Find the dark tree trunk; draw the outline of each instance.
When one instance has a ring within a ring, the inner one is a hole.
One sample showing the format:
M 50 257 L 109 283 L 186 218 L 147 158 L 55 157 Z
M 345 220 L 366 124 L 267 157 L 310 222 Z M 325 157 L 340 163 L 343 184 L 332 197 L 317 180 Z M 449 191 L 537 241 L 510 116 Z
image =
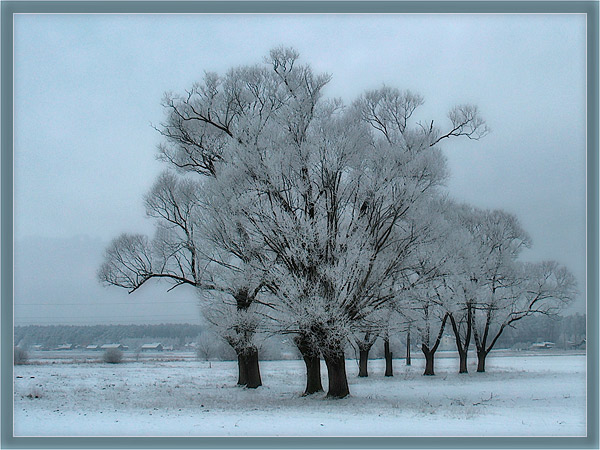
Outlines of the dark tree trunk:
M 345 358 L 343 350 L 341 348 L 325 352 L 323 356 L 328 370 L 328 381 L 329 383 L 327 397 L 334 398 L 343 398 L 349 395 L 349 390 L 346 373 L 345 364 Z
M 393 371 L 392 358 L 393 354 L 390 351 L 389 339 L 385 339 L 384 342 L 384 355 L 386 364 L 385 373 L 385 377 L 389 377 L 393 376 Z
M 238 337 L 229 337 L 228 342 L 235 350 L 238 356 L 238 385 L 243 385 L 249 388 L 256 388 L 262 385 L 259 365 L 258 350 L 254 345 L 250 344 L 250 339 L 252 334 L 247 331 L 241 332 L 237 325 L 234 327 L 236 334 L 240 333 Z M 237 291 L 234 296 L 238 311 L 247 311 L 254 300 L 254 295 L 251 295 L 247 289 L 244 288 Z
M 358 377 L 368 377 L 368 359 L 369 349 L 364 350 L 360 349 L 362 350 L 359 350 L 359 372 Z
M 247 385 L 247 368 L 246 359 L 242 352 L 238 352 L 238 379 L 237 384 L 243 386 Z
M 485 372 L 485 362 L 487 354 L 488 353 L 484 350 L 478 350 L 477 353 L 478 363 L 477 368 L 477 372 Z
M 425 357 L 426 363 L 425 370 L 423 375 L 426 375 L 431 376 L 435 375 L 434 370 L 434 357 L 435 351 L 432 351 L 428 349 L 424 344 L 422 347 L 422 351 Z
M 458 353 L 459 353 L 459 373 L 468 373 L 467 364 L 468 349 L 470 344 L 471 334 L 472 329 L 471 326 L 471 322 L 472 318 L 470 306 L 469 307 L 467 317 L 466 328 L 467 326 L 464 344 L 460 335 L 459 325 L 454 318 L 454 317 L 451 313 L 449 316 L 454 334 Z
M 310 344 L 310 340 L 304 336 L 297 336 L 294 341 L 299 350 L 302 355 L 306 368 L 306 387 L 303 395 L 309 395 L 314 393 L 323 391 L 321 379 L 320 360 L 319 354 Z
M 459 357 L 459 373 L 468 373 L 467 366 L 467 351 L 459 350 L 458 349 Z
M 322 392 L 323 390 L 321 379 L 320 362 L 320 357 L 318 356 L 307 357 L 303 357 L 306 366 L 307 378 L 307 382 L 304 394 L 302 395 L 309 395 L 318 392 Z
M 249 388 L 256 388 L 262 385 L 259 364 L 258 351 L 255 346 L 247 349 L 244 357 L 246 364 L 246 386 Z
M 502 324 L 498 332 L 488 347 L 485 346 L 488 333 L 490 319 L 488 317 L 488 321 L 486 324 L 486 329 L 483 338 L 481 342 L 476 341 L 478 362 L 477 372 L 485 372 L 485 363 L 487 356 L 494 346 L 497 341 L 501 335 L 505 327 L 509 325 L 516 320 L 510 321 Z
M 411 365 L 410 342 L 410 330 L 407 334 L 406 354 L 406 365 L 409 366 Z
M 434 370 L 434 355 L 440 344 L 446 322 L 449 316 L 449 312 L 444 315 L 434 346 L 430 348 L 424 342 L 421 347 L 421 348 L 426 360 L 426 365 L 424 375 L 435 375 Z

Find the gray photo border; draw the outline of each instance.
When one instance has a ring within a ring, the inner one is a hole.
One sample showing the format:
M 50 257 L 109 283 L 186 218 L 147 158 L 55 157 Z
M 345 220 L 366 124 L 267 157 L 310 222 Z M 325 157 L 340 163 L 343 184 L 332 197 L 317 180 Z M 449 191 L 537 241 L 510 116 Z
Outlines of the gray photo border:
M 300 448 L 558 448 L 598 448 L 598 196 L 598 118 L 598 20 L 599 3 L 595 1 L 405 1 L 210 1 L 2 1 L 1 6 L 1 184 L 1 339 L 1 447 L 6 448 Z M 581 13 L 587 15 L 587 304 L 587 437 L 522 437 L 497 437 L 493 438 L 473 437 L 367 437 L 309 438 L 297 437 L 249 438 L 224 437 L 212 438 L 74 437 L 33 438 L 13 436 L 12 384 L 13 293 L 13 16 L 19 13 Z

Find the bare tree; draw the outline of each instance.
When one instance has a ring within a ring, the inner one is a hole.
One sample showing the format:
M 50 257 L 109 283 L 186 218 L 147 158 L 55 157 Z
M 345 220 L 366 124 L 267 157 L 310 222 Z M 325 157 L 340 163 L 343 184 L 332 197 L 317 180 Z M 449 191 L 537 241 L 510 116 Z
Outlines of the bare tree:
M 452 228 L 451 237 L 447 240 L 450 244 L 450 251 L 453 256 L 444 279 L 444 287 L 451 296 L 451 300 L 445 303 L 446 308 L 454 336 L 459 357 L 459 373 L 468 373 L 468 351 L 472 335 L 473 315 L 480 288 L 477 283 L 477 279 L 480 278 L 480 262 L 477 256 L 477 244 L 469 226 L 472 215 L 472 208 L 466 205 L 456 203 L 448 200 L 444 212 L 444 216 Z
M 456 207 L 454 203 L 446 198 L 440 198 L 428 205 L 429 223 L 425 237 L 413 255 L 413 266 L 404 278 L 399 280 L 403 291 L 398 306 L 412 329 L 417 330 L 426 363 L 424 375 L 434 375 L 434 358 L 441 341 L 448 318 L 454 326 L 455 318 L 462 305 L 459 301 L 455 286 L 464 269 L 465 263 L 465 254 L 469 254 L 469 236 L 467 232 L 456 227 L 452 212 Z M 410 347 L 407 341 L 407 354 Z
M 472 209 L 470 221 L 468 225 L 475 238 L 480 267 L 478 273 L 473 275 L 472 279 L 477 289 L 477 301 L 473 304 L 472 319 L 472 330 L 478 358 L 478 372 L 484 372 L 486 358 L 505 328 L 513 326 L 516 321 L 528 316 L 538 314 L 552 315 L 557 313 L 575 298 L 576 292 L 574 276 L 564 267 L 553 261 L 537 263 L 521 263 L 517 259 L 523 249 L 530 246 L 530 239 L 514 216 L 502 211 L 484 211 Z
M 218 355 L 219 347 L 216 335 L 211 332 L 204 331 L 196 338 L 196 354 L 198 358 L 207 361 L 214 358 Z
M 359 351 L 359 370 L 358 377 L 368 377 L 368 366 L 369 352 L 371 348 L 379 336 L 376 328 L 367 326 L 365 331 L 360 333 L 359 336 L 355 337 L 354 341 Z

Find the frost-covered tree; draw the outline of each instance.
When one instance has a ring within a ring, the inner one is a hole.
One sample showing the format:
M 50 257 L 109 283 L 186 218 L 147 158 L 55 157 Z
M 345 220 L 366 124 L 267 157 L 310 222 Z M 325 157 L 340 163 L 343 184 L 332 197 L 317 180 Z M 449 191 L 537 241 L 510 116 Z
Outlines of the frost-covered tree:
M 472 288 L 474 274 L 479 268 L 471 235 L 461 221 L 462 213 L 470 210 L 467 206 L 459 205 L 445 196 L 431 203 L 428 211 L 430 224 L 427 236 L 413 255 L 413 267 L 399 284 L 409 287 L 401 292 L 402 299 L 398 304 L 399 309 L 407 322 L 416 333 L 426 360 L 425 375 L 434 375 L 434 355 L 440 344 L 446 325 L 451 324 L 454 331 L 460 358 L 460 372 L 466 372 L 466 358 L 471 332 L 474 292 Z
M 429 203 L 426 216 L 421 220 L 428 225 L 422 229 L 422 240 L 411 256 L 409 268 L 396 281 L 398 292 L 396 307 L 403 317 L 404 321 L 416 332 L 426 363 L 424 375 L 434 375 L 434 356 L 440 343 L 448 317 L 448 312 L 453 299 L 447 283 L 453 269 L 453 264 L 455 244 L 453 229 L 444 216 L 444 210 L 448 208 L 449 202 L 443 197 Z
M 421 349 L 426 361 L 424 375 L 434 375 L 434 356 L 440 344 L 448 317 L 448 311 L 447 302 L 451 300 L 449 294 L 444 284 L 443 274 L 439 272 L 440 268 L 431 263 L 427 255 L 423 255 L 415 266 L 414 272 L 410 277 L 412 287 L 400 297 L 400 307 L 406 320 L 417 334 L 419 339 Z
M 473 304 L 472 315 L 472 330 L 478 358 L 478 372 L 484 372 L 486 358 L 505 328 L 514 326 L 515 322 L 525 317 L 538 314 L 551 315 L 557 313 L 574 299 L 576 294 L 576 286 L 574 276 L 563 266 L 553 261 L 537 263 L 523 263 L 518 260 L 521 251 L 531 245 L 530 237 L 522 228 L 515 216 L 499 210 L 480 210 L 472 208 L 469 214 L 464 217 L 466 225 L 472 234 L 479 264 L 478 272 L 473 273 L 471 289 L 476 293 L 476 300 Z
M 368 365 L 369 353 L 376 340 L 382 335 L 387 327 L 387 315 L 388 311 L 383 307 L 358 322 L 353 327 L 353 331 L 351 339 L 351 344 L 358 350 L 359 360 L 358 359 L 359 367 L 358 377 L 368 377 Z
M 328 80 L 328 76 L 312 77 L 309 66 L 292 68 L 298 55 L 292 50 L 276 49 L 271 52 L 268 64 L 235 68 L 221 76 L 210 72 L 183 95 L 166 94 L 163 103 L 167 113 L 165 121 L 156 128 L 166 139 L 159 149 L 159 156 L 172 167 L 183 173 L 200 175 L 205 179 L 215 179 L 229 162 L 223 153 L 235 154 L 230 147 L 241 148 L 252 153 L 253 145 L 268 142 L 271 137 L 263 132 L 266 126 L 270 132 L 277 128 L 284 129 L 285 124 L 273 125 L 274 121 L 287 117 L 297 136 L 302 132 L 302 116 L 318 98 L 320 89 Z M 195 250 L 192 245 L 178 247 L 169 240 L 166 244 L 168 262 L 183 263 L 182 267 L 174 266 L 178 274 L 155 271 L 156 264 L 149 270 L 149 255 L 151 251 L 148 239 L 138 236 L 123 237 L 113 243 L 107 254 L 107 262 L 102 270 L 101 278 L 110 283 L 134 290 L 149 278 L 166 277 L 178 283 L 190 284 L 205 290 L 209 287 L 194 280 L 192 270 L 200 259 L 193 260 Z M 254 323 L 252 304 L 263 285 L 238 275 L 235 292 L 229 292 L 236 304 L 235 316 L 242 322 L 237 324 L 227 320 L 224 325 L 226 338 L 237 351 L 241 360 L 258 361 L 256 346 L 251 341 L 254 334 L 248 323 Z M 209 257 L 209 265 L 229 268 L 237 275 L 251 273 L 255 254 L 247 255 L 243 243 L 247 236 L 243 221 L 234 221 L 225 224 L 220 233 L 203 235 L 203 239 L 216 244 L 221 251 L 218 258 Z M 126 261 L 117 254 L 123 251 L 117 248 L 127 240 L 140 241 L 132 243 L 143 252 Z M 217 214 L 216 203 L 210 201 L 204 205 L 213 223 L 208 227 L 211 231 L 218 230 L 216 223 L 225 214 Z M 229 302 L 217 294 L 219 307 L 223 309 Z M 158 261 L 159 269 L 167 264 L 163 261 Z M 290 72 L 297 81 L 292 86 Z M 281 109 L 282 113 L 276 118 L 274 113 Z M 246 372 L 246 368 L 240 368 L 240 373 Z M 251 384 L 261 384 L 259 379 Z M 250 372 L 257 373 L 257 366 Z M 177 215 L 177 207 L 171 210 Z
M 413 113 L 424 102 L 420 96 L 388 87 L 366 93 L 346 108 L 339 100 L 323 101 L 322 92 L 330 76 L 314 74 L 310 66 L 300 64 L 295 50 L 273 49 L 263 65 L 236 67 L 222 76 L 210 72 L 183 95 L 165 95 L 166 120 L 156 127 L 166 140 L 159 150 L 160 157 L 183 175 L 195 175 L 198 205 L 192 221 L 183 220 L 176 208 L 164 212 L 162 195 L 150 206 L 160 223 L 159 241 L 130 235 L 112 245 L 101 273 L 105 282 L 133 289 L 150 278 L 165 277 L 177 284 L 190 284 L 209 294 L 206 311 L 215 323 L 220 322 L 227 338 L 240 356 L 240 375 L 249 360 L 258 362 L 257 348 L 252 341 L 262 320 L 277 321 L 281 332 L 297 334 L 296 343 L 313 365 L 319 354 L 325 359 L 329 378 L 328 396 L 343 397 L 348 394 L 344 350 L 348 338 L 366 318 L 397 298 L 396 282 L 398 275 L 411 270 L 411 257 L 428 233 L 427 208 L 447 174 L 439 143 L 458 135 L 477 140 L 488 131 L 475 106 L 462 105 L 451 110 L 449 131 L 443 133 L 431 123 L 414 123 Z
M 389 308 L 384 308 L 382 311 L 384 312 L 382 324 L 382 329 L 381 338 L 383 342 L 384 348 L 384 353 L 385 367 L 384 376 L 388 377 L 393 376 L 393 353 L 390 347 L 390 338 L 395 328 L 393 324 L 398 322 L 393 318 L 393 309 Z
M 444 211 L 444 216 L 452 230 L 445 244 L 452 257 L 449 262 L 444 280 L 444 289 L 452 298 L 445 303 L 448 318 L 454 335 L 459 358 L 459 373 L 468 373 L 467 365 L 468 351 L 471 340 L 474 310 L 478 296 L 478 290 L 483 289 L 475 281 L 480 278 L 481 265 L 477 255 L 477 247 L 473 235 L 468 228 L 473 210 L 470 206 L 447 201 Z
M 135 234 L 123 234 L 112 241 L 105 253 L 105 260 L 98 273 L 100 280 L 108 284 L 124 288 L 132 293 L 150 279 L 161 278 L 170 281 L 174 287 L 185 284 L 206 289 L 215 289 L 216 287 L 210 278 L 210 273 L 202 268 L 203 262 L 198 251 L 197 219 L 199 204 L 198 194 L 200 186 L 189 180 L 183 180 L 166 171 L 157 180 L 145 199 L 147 215 L 156 219 L 157 229 L 153 241 L 146 236 Z
M 100 280 L 107 284 L 125 288 L 131 293 L 151 279 L 161 279 L 172 283 L 170 290 L 182 285 L 194 286 L 206 297 L 211 291 L 214 303 L 205 308 L 206 316 L 219 321 L 216 325 L 222 336 L 236 351 L 240 365 L 238 383 L 250 387 L 261 386 L 260 371 L 258 365 L 257 347 L 253 340 L 257 321 L 249 307 L 260 288 L 260 282 L 254 277 L 239 276 L 241 272 L 251 271 L 242 259 L 237 258 L 221 246 L 217 247 L 212 242 L 219 238 L 207 233 L 206 207 L 202 197 L 202 182 L 164 171 L 159 177 L 145 198 L 146 214 L 156 220 L 156 233 L 152 240 L 142 235 L 123 234 L 111 242 L 105 253 L 105 260 L 98 273 Z M 231 303 L 236 305 L 234 314 L 220 315 L 208 312 L 230 308 Z
M 228 177 L 217 177 L 215 181 L 235 180 L 224 185 L 217 184 L 219 192 L 230 192 L 231 198 L 241 199 L 240 210 L 252 226 L 252 233 L 261 236 L 273 257 L 274 265 L 272 270 L 278 305 L 287 312 L 290 322 L 287 327 L 297 326 L 299 332 L 310 333 L 324 357 L 328 370 L 330 396 L 342 397 L 348 394 L 343 348 L 354 327 L 379 308 L 395 298 L 393 280 L 396 273 L 407 269 L 407 260 L 423 238 L 423 227 L 428 226 L 426 206 L 437 194 L 437 187 L 446 176 L 445 161 L 436 143 L 451 135 L 461 135 L 472 117 L 464 118 L 464 123 L 455 122 L 458 113 L 452 115 L 454 131 L 442 136 L 432 125 L 408 124 L 408 120 L 421 101 L 420 97 L 387 88 L 365 94 L 350 107 L 344 108 L 340 102 L 324 102 L 311 108 L 310 114 L 302 109 L 307 106 L 291 102 L 294 111 L 280 120 L 288 125 L 283 131 L 276 121 L 268 142 L 254 147 L 252 153 L 242 146 L 231 147 L 236 154 L 227 158 L 233 162 L 225 167 Z
M 476 293 L 474 289 L 474 283 L 469 279 L 463 278 L 454 281 L 452 287 L 452 291 L 455 297 L 454 308 L 448 315 L 455 339 L 458 355 L 459 353 L 459 373 L 468 373 L 468 352 L 471 340 L 474 308 L 475 306 Z

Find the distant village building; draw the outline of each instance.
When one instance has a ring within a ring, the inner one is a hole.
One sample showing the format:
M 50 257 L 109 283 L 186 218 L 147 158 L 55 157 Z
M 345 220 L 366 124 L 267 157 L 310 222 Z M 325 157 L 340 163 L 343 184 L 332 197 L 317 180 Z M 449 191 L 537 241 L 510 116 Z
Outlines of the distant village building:
M 163 350 L 166 351 L 173 351 L 174 349 L 173 345 L 165 345 L 164 347 L 163 345 Z
M 61 344 L 54 350 L 71 350 L 75 348 L 75 345 L 73 344 Z
M 163 345 L 160 343 L 150 343 L 148 344 L 143 344 L 141 347 L 141 351 L 163 351 Z
M 547 341 L 543 342 L 541 342 L 532 344 L 531 349 L 550 349 L 555 347 L 555 343 Z
M 101 349 L 105 350 L 112 349 L 126 350 L 129 348 L 128 347 L 122 344 L 118 343 L 114 343 L 112 344 L 105 344 L 101 346 Z
M 100 350 L 100 346 L 96 344 L 93 344 L 86 346 L 86 350 L 91 350 L 95 351 Z

